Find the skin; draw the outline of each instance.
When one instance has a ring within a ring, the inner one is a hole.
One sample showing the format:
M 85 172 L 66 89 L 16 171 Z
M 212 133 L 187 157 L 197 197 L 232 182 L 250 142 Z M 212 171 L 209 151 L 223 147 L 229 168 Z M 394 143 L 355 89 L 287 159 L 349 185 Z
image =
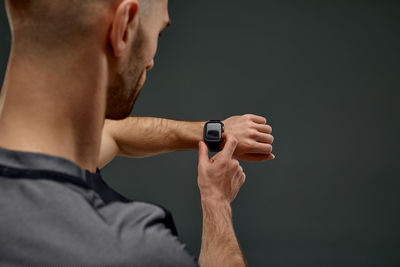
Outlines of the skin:
M 0 146 L 4 148 L 44 153 L 66 158 L 74 162 L 84 169 L 95 172 L 98 164 L 104 119 L 121 120 L 129 115 L 146 79 L 146 72 L 153 67 L 159 34 L 169 23 L 167 1 L 154 1 L 146 12 L 140 13 L 138 0 L 110 1 L 88 1 L 99 5 L 89 7 L 98 11 L 89 22 L 84 21 L 81 25 L 70 25 L 79 33 L 61 32 L 52 28 L 37 33 L 24 24 L 31 18 L 22 19 L 18 17 L 20 11 L 8 4 L 8 13 L 11 17 L 12 45 L 0 103 Z M 58 43 L 61 38 L 67 39 L 70 43 Z M 41 43 L 33 42 L 39 38 L 45 40 Z M 61 13 L 65 8 L 55 6 Z M 48 35 L 61 35 L 52 39 Z M 85 36 L 80 34 L 89 29 Z M 51 26 L 57 23 L 46 23 Z M 103 23 L 93 23 L 99 21 Z
M 238 242 L 233 228 L 231 203 L 236 197 L 241 187 L 245 183 L 246 176 L 238 160 L 233 158 L 233 153 L 237 147 L 238 141 L 234 136 L 224 133 L 223 138 L 227 141 L 222 151 L 216 154 L 213 158 L 209 159 L 207 145 L 202 141 L 199 142 L 198 184 L 201 195 L 201 200 L 203 216 L 203 222 L 202 241 L 199 262 L 202 267 L 223 266 L 247 266 L 248 264 L 242 252 Z
M 199 148 L 198 178 L 203 214 L 203 230 L 201 250 L 199 261 L 202 266 L 247 266 L 246 261 L 237 241 L 233 227 L 231 204 L 245 181 L 246 177 L 238 160 L 263 160 L 274 157 L 271 153 L 273 139 L 270 128 L 263 117 L 250 114 L 225 119 L 226 131 L 224 138 L 223 150 L 210 159 L 207 147 L 203 141 L 198 142 L 204 122 L 182 122 L 153 118 L 128 118 L 146 80 L 146 74 L 153 66 L 160 32 L 169 25 L 168 0 L 102 0 L 80 1 L 79 5 L 73 2 L 58 0 L 38 0 L 34 1 L 8 0 L 6 4 L 12 31 L 12 46 L 6 75 L 0 98 L 0 146 L 8 149 L 43 153 L 63 157 L 92 172 L 100 165 L 105 164 L 118 154 L 138 157 L 182 149 L 193 149 L 195 143 Z M 140 146 L 136 139 L 144 143 L 153 143 L 153 146 Z M 160 134 L 150 135 L 144 133 L 155 130 Z M 142 137 L 135 139 L 135 134 Z M 130 131 L 134 127 L 139 130 Z
M 134 158 L 142 158 L 175 151 L 198 149 L 198 142 L 203 140 L 203 129 L 206 121 L 179 121 L 160 118 L 144 117 L 129 117 L 120 121 L 106 120 L 104 127 L 103 132 L 98 168 L 101 169 L 117 156 L 124 156 Z M 223 120 L 225 128 L 225 132 L 232 135 L 238 140 L 238 144 L 233 154 L 234 158 L 244 161 L 255 161 L 259 162 L 274 159 L 275 155 L 271 153 L 274 138 L 271 134 L 273 128 L 265 122 L 267 122 L 264 117 L 252 114 L 247 114 L 239 116 L 233 116 Z M 225 143 L 221 145 L 224 147 Z

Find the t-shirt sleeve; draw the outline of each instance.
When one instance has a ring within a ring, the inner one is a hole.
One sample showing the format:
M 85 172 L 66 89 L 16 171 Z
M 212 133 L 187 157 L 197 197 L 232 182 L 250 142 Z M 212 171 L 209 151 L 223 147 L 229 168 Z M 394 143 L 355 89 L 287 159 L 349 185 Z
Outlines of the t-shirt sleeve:
M 177 236 L 173 235 L 170 229 L 165 227 L 162 223 L 156 223 L 146 229 L 145 238 L 145 243 L 150 253 L 147 258 L 150 262 L 144 262 L 143 266 L 147 266 L 146 263 L 150 266 L 186 266 L 190 267 L 194 266 L 198 266 L 197 259 L 192 255 L 189 252 L 186 248 L 186 245 L 180 242 Z
M 124 245 L 124 254 L 128 257 L 127 261 L 133 263 L 138 266 L 198 266 L 198 259 L 188 251 L 187 247 L 179 239 L 170 213 L 163 208 L 152 204 L 141 202 L 134 202 L 129 204 L 130 207 L 125 215 L 118 219 L 118 226 L 121 240 Z

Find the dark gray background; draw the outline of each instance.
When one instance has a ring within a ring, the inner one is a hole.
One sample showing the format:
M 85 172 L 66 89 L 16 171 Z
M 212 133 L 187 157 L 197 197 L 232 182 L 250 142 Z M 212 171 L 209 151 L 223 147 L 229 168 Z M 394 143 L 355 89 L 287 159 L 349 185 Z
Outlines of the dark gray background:
M 148 80 L 133 110 L 132 116 L 152 116 L 183 120 L 225 119 L 230 116 L 251 113 L 266 116 L 273 128 L 275 160 L 262 163 L 241 163 L 247 175 L 247 182 L 233 204 L 234 222 L 240 244 L 251 266 L 391 266 L 400 264 L 400 233 L 398 141 L 399 134 L 400 44 L 400 1 L 214 1 L 183 1 L 171 0 L 169 7 L 172 25 L 161 37 L 154 69 L 149 73 Z M 165 154 L 144 159 L 117 158 L 101 171 L 108 183 L 127 197 L 154 202 L 163 205 L 172 211 L 182 240 L 195 255 L 199 252 L 201 236 L 201 211 L 197 186 L 197 151 L 186 151 Z M 6 67 L 10 43 L 8 26 L 1 1 L 1 80 Z

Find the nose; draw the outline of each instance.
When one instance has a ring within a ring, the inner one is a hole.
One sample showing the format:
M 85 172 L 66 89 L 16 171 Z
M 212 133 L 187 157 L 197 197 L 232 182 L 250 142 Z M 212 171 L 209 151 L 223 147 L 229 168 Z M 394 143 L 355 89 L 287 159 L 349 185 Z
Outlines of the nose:
M 152 60 L 148 66 L 146 67 L 146 71 L 147 71 L 151 70 L 154 66 L 154 59 L 152 59 Z

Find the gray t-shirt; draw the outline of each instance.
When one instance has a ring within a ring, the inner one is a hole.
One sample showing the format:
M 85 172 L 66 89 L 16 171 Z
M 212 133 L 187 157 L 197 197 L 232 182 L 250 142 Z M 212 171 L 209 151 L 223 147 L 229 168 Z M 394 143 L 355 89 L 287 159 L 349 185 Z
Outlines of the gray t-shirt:
M 170 213 L 162 207 L 149 203 L 128 200 L 110 188 L 102 179 L 99 168 L 95 174 L 83 169 L 69 159 L 46 154 L 11 150 L 0 148 L 0 266 L 198 266 L 197 258 L 190 254 L 178 239 L 176 229 Z

